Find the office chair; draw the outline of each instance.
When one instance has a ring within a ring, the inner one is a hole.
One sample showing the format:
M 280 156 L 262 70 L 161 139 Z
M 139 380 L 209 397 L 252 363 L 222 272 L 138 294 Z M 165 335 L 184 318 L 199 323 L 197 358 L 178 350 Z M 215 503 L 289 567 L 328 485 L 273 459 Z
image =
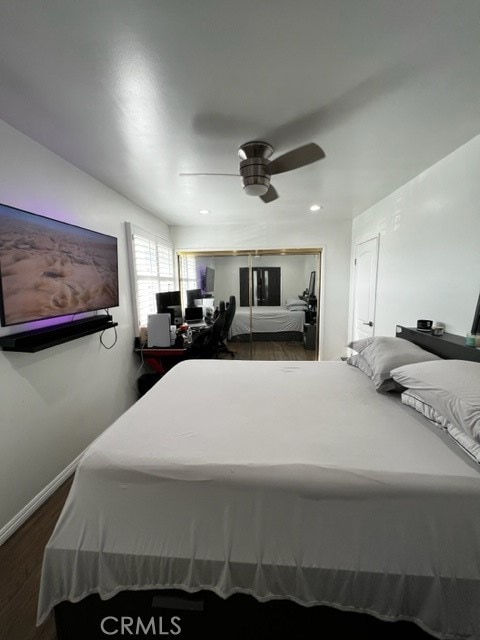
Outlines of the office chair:
M 225 303 L 221 300 L 219 307 L 219 313 L 212 325 L 201 331 L 194 337 L 191 344 L 187 349 L 186 358 L 206 359 L 217 358 L 219 346 L 222 340 L 220 340 L 225 323 L 225 318 L 226 314 L 225 307 Z
M 230 354 L 231 358 L 235 358 L 235 352 L 229 349 L 226 343 L 236 310 L 236 299 L 234 295 L 230 296 L 228 305 L 225 312 L 225 321 L 223 329 L 220 336 L 220 342 L 218 346 L 218 353 L 226 353 Z

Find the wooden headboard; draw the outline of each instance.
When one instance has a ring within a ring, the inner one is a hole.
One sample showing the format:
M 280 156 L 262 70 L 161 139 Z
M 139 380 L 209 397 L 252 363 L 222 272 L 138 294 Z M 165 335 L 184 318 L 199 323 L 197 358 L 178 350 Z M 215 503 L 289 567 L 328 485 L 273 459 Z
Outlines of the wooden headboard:
M 419 331 L 415 328 L 410 328 L 396 325 L 396 336 L 407 340 L 416 344 L 426 350 L 445 359 L 456 359 L 480 362 L 480 349 L 466 345 L 464 336 L 446 333 L 442 336 L 435 336 L 429 333 Z

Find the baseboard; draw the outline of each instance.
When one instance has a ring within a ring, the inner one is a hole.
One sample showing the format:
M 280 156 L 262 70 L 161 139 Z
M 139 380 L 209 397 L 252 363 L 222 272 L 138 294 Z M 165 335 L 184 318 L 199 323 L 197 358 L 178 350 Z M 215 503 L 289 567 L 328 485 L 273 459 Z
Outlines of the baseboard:
M 4 526 L 0 530 L 0 546 L 41 506 L 56 490 L 60 486 L 73 474 L 83 454 L 82 453 L 73 461 L 59 474 L 38 494 L 16 515 Z

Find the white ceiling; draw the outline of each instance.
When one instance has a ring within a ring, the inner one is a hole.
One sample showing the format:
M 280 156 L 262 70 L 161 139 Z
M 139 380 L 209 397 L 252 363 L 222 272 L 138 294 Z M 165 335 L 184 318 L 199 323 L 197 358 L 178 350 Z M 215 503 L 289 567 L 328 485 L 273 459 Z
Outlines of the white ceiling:
M 479 133 L 480 129 L 480 0 L 41 0 L 2 0 L 0 7 L 0 118 L 170 224 L 243 223 L 303 219 L 314 201 L 325 205 L 321 215 L 329 219 L 350 219 Z M 208 177 L 180 178 L 179 172 L 238 172 L 237 146 L 250 139 L 267 139 L 279 154 L 311 140 L 321 145 L 327 158 L 313 165 L 272 179 L 281 199 L 266 205 L 258 198 L 244 195 L 236 178 Z M 202 208 L 212 211 L 207 216 L 197 213 Z

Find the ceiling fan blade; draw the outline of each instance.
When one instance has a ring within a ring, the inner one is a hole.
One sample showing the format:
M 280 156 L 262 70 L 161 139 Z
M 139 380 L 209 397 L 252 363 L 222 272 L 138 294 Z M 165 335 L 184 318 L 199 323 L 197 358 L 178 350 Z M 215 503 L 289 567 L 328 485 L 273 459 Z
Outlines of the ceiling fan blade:
M 277 174 L 297 169 L 315 162 L 324 158 L 325 154 L 321 147 L 314 143 L 309 143 L 292 150 L 282 155 L 270 162 L 268 171 L 272 175 Z
M 240 177 L 240 174 L 222 173 L 179 173 L 178 175 L 183 177 L 188 176 L 227 176 Z
M 265 195 L 261 196 L 259 196 L 262 200 L 265 203 L 269 203 L 279 198 L 279 195 L 274 187 L 270 184 L 269 188 Z

